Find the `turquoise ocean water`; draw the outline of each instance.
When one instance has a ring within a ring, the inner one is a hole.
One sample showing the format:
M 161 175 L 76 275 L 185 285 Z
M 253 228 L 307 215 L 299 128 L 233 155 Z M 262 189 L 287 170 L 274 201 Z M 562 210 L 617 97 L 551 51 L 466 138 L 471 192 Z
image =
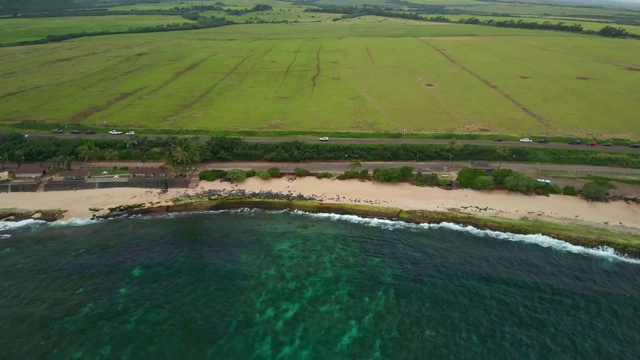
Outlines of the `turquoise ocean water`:
M 621 257 L 609 251 L 584 249 L 541 236 L 523 236 L 464 229 L 453 225 L 422 226 L 348 216 L 247 211 L 179 215 L 159 218 L 118 219 L 60 224 L 29 222 L 0 225 L 0 359 L 638 359 L 640 355 L 640 261 Z

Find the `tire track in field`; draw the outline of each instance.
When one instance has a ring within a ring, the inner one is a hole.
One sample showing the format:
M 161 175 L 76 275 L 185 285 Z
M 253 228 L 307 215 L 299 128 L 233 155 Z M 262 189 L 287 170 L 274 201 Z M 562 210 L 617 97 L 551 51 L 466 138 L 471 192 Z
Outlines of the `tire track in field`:
M 317 78 L 320 74 L 321 70 L 320 65 L 320 55 L 322 46 L 320 45 L 318 48 L 316 56 L 317 63 L 316 64 L 316 72 L 315 74 L 312 78 L 312 88 L 310 97 L 311 96 L 312 96 L 316 87 L 317 83 L 316 84 Z
M 186 74 L 194 70 L 207 60 L 213 57 L 218 55 L 218 53 L 214 54 L 199 60 L 189 65 L 183 69 L 174 73 L 174 75 L 159 86 L 144 95 L 147 96 L 153 94 L 159 91 L 176 81 L 181 77 Z
M 37 86 L 29 88 L 16 91 L 1 95 L 0 94 L 0 99 L 2 99 L 16 95 L 29 91 L 38 89 L 44 87 L 44 85 L 39 85 L 41 86 Z
M 281 82 L 278 87 L 274 93 L 275 96 L 277 94 L 287 78 L 291 67 L 295 62 L 297 60 L 297 56 L 302 46 L 301 44 L 296 50 L 294 53 L 294 57 L 290 63 L 289 64 L 281 81 Z
M 367 53 L 370 60 L 371 65 L 376 66 L 376 64 L 371 52 L 368 46 L 365 46 L 366 50 Z
M 165 118 L 166 121 L 176 116 L 180 113 L 184 112 L 190 109 L 207 96 L 219 85 L 232 75 L 243 63 L 251 57 L 251 54 L 249 54 L 237 64 L 218 81 L 208 88 L 202 93 L 194 100 L 187 104 L 177 113 L 169 117 Z M 271 47 L 259 58 L 262 59 L 272 51 L 274 47 Z M 247 74 L 251 72 L 255 67 L 257 63 L 247 72 Z M 241 80 L 244 81 L 244 78 Z
M 424 40 L 421 39 L 421 41 L 443 56 L 451 62 L 471 75 L 475 78 L 483 83 L 493 90 L 497 92 L 510 102 L 515 105 L 519 108 L 527 115 L 535 120 L 541 124 L 549 127 L 550 125 L 548 121 L 541 115 L 536 113 L 527 107 L 523 104 L 511 97 L 509 94 L 502 90 L 496 85 L 487 80 L 455 60 L 455 59 L 445 53 L 445 52 Z
M 97 113 L 108 109 L 112 106 L 121 101 L 125 100 L 130 97 L 145 89 L 146 86 L 136 89 L 131 92 L 127 93 L 122 93 L 110 100 L 104 104 L 100 105 L 96 105 L 88 107 L 75 114 L 70 118 L 71 122 L 80 122 Z

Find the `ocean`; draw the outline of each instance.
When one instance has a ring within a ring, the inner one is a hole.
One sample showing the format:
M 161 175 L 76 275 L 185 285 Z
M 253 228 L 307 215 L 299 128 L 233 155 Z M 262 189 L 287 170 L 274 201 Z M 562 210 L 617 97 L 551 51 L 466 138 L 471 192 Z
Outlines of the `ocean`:
M 295 212 L 232 211 L 228 212 L 184 214 L 153 218 L 133 218 L 46 224 L 40 222 L 0 223 L 0 359 L 638 359 L 640 352 L 640 261 L 615 254 L 609 249 L 585 249 L 539 235 L 517 235 L 477 230 L 454 225 L 413 225 L 400 222 L 335 215 L 317 215 Z

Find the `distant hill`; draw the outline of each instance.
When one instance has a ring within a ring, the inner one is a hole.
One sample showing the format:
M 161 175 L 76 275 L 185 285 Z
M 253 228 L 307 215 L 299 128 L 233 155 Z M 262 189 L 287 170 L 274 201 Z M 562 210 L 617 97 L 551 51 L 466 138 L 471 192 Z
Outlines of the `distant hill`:
M 14 15 L 28 13 L 34 13 L 56 11 L 73 8 L 77 5 L 71 0 L 0 0 L 0 14 L 5 15 Z

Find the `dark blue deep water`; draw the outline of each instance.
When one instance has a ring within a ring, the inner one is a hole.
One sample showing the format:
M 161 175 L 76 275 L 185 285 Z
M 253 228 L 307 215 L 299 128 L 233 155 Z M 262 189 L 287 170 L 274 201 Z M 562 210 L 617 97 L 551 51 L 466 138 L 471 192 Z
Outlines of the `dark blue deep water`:
M 426 227 L 351 217 L 259 212 L 223 212 L 148 219 L 118 219 L 81 225 L 34 223 L 0 231 L 0 359 L 589 359 L 638 359 L 640 355 L 640 263 L 601 251 L 588 251 L 538 236 L 491 235 L 458 230 L 448 226 Z

